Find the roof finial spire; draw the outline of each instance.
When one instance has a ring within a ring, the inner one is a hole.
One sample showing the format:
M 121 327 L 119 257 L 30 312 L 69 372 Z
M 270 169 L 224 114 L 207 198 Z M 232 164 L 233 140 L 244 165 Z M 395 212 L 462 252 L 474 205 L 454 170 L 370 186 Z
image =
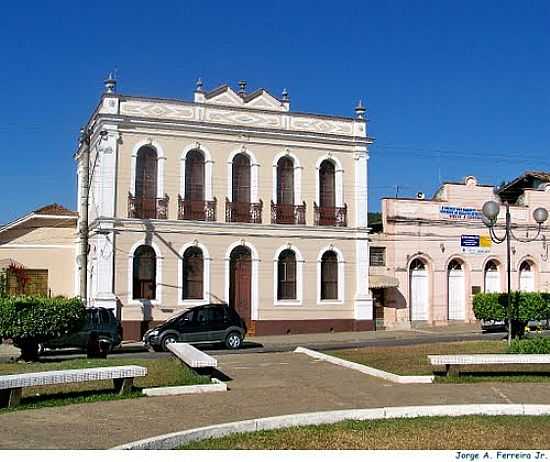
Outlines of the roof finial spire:
M 289 101 L 289 97 L 288 92 L 286 88 L 284 88 L 282 92 L 282 100 L 285 102 Z
M 366 110 L 361 99 L 360 98 L 355 109 L 356 117 L 356 118 L 360 120 L 364 120 L 365 116 Z
M 104 80 L 105 93 L 110 94 L 116 93 L 116 89 L 117 81 L 112 72 L 109 72 L 108 77 Z
M 196 92 L 203 92 L 203 82 L 201 78 L 202 77 L 198 77 L 197 81 L 196 82 Z
M 238 82 L 239 88 L 239 95 L 242 97 L 244 97 L 246 92 L 245 93 L 247 82 L 243 80 L 241 80 Z

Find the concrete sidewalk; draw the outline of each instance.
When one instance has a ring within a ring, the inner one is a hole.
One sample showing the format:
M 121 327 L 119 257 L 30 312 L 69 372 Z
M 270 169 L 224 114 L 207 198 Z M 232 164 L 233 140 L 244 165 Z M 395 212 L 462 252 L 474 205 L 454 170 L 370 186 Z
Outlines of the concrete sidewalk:
M 171 432 L 231 421 L 314 411 L 392 406 L 440 404 L 478 404 L 519 403 L 550 404 L 550 396 L 547 383 L 420 384 L 402 385 L 382 381 L 349 369 L 313 359 L 305 355 L 294 353 L 277 353 L 251 354 L 244 353 L 237 355 L 218 355 L 219 367 L 231 379 L 228 383 L 230 391 L 210 394 L 109 401 L 42 409 L 18 411 L 0 414 L 0 427 L 2 431 L 0 449 L 18 448 L 25 449 L 63 448 L 71 449 L 108 448 L 128 442 Z
M 417 329 L 401 330 L 386 330 L 372 331 L 296 334 L 272 336 L 261 336 L 247 337 L 244 344 L 244 348 L 238 352 L 225 350 L 224 346 L 216 345 L 201 345 L 200 348 L 218 354 L 230 354 L 246 352 L 292 352 L 296 347 L 301 346 L 322 351 L 326 350 L 352 348 L 375 345 L 395 346 L 399 345 L 453 341 L 458 340 L 470 340 L 499 339 L 504 337 L 505 333 L 483 333 L 478 324 L 461 324 L 442 327 L 425 327 Z M 139 342 L 123 342 L 122 352 L 143 351 L 143 344 Z

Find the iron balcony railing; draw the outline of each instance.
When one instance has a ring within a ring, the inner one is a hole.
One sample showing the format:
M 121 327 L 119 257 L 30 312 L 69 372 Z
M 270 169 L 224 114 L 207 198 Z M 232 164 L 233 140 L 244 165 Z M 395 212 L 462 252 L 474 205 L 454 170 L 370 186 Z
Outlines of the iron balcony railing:
M 191 200 L 185 199 L 178 195 L 178 220 L 192 220 L 213 222 L 216 221 L 216 211 L 217 201 L 215 197 L 212 201 L 203 200 Z
M 315 225 L 324 226 L 328 226 L 347 227 L 347 203 L 342 207 L 320 207 L 314 202 L 314 221 Z
M 149 198 L 135 197 L 129 192 L 128 201 L 128 218 L 149 219 L 168 219 L 168 210 L 169 198 L 166 194 L 163 198 Z
M 262 220 L 262 210 L 263 204 L 261 200 L 258 202 L 231 202 L 226 197 L 225 217 L 227 222 L 237 222 L 246 223 L 261 224 Z
M 305 225 L 306 205 L 304 201 L 302 205 L 282 204 L 277 204 L 272 201 L 271 204 L 271 222 L 275 224 L 288 224 Z

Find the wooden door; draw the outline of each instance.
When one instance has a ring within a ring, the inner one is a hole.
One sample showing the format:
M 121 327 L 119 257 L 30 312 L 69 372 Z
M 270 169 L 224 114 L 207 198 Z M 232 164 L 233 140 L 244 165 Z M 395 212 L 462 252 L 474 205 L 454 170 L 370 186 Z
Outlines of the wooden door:
M 251 254 L 248 248 L 239 245 L 231 254 L 230 261 L 230 298 L 229 303 L 246 323 L 247 327 L 250 325 L 251 317 L 251 287 L 252 265 Z
M 411 271 L 410 282 L 411 292 L 410 296 L 411 302 L 411 321 L 424 321 L 428 320 L 428 276 L 425 268 L 416 268 Z

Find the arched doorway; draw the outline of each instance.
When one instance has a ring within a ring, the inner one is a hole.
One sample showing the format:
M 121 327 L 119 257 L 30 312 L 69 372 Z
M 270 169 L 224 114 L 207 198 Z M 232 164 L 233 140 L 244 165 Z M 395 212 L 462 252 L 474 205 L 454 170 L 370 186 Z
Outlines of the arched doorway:
M 428 321 L 428 275 L 425 264 L 422 260 L 417 258 L 410 264 L 410 313 L 411 321 Z
M 238 246 L 230 253 L 230 274 L 229 297 L 229 303 L 237 312 L 245 322 L 248 327 L 250 325 L 251 317 L 252 285 L 252 258 L 250 249 L 245 246 Z
M 519 290 L 523 292 L 535 292 L 534 273 L 532 264 L 528 261 L 523 261 L 520 266 L 519 273 Z
M 465 320 L 465 276 L 462 262 L 455 259 L 450 262 L 448 266 L 448 320 Z
M 485 266 L 484 275 L 485 293 L 497 293 L 501 292 L 501 288 L 500 273 L 498 266 L 498 262 L 494 260 L 489 260 Z

